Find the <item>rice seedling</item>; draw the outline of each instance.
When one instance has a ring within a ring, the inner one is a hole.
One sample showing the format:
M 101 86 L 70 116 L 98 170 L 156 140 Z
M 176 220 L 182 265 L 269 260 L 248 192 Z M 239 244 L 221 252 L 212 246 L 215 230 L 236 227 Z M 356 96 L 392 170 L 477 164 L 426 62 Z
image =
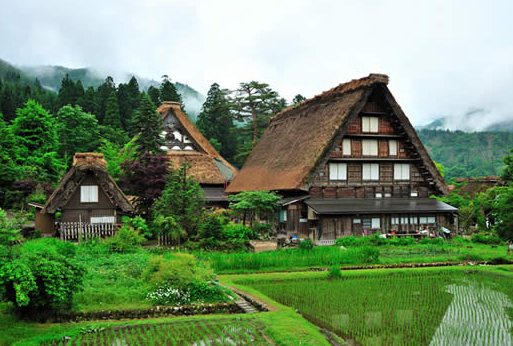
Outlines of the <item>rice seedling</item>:
M 83 346 L 87 345 L 96 346 L 157 346 L 213 345 L 263 345 L 270 345 L 269 340 L 263 338 L 260 330 L 262 326 L 255 320 L 247 319 L 238 321 L 233 319 L 211 319 L 213 320 L 185 321 L 154 325 L 142 325 L 122 327 L 115 327 L 105 330 L 80 335 L 72 340 L 57 340 L 47 345 L 50 346 Z
M 404 272 L 391 275 L 373 275 L 335 279 L 315 279 L 269 280 L 255 281 L 250 285 L 279 302 L 294 308 L 313 323 L 333 331 L 354 345 L 427 345 L 431 346 L 444 345 L 513 345 L 512 323 L 505 310 L 512 308 L 513 282 L 511 278 L 474 273 L 452 272 L 411 273 Z

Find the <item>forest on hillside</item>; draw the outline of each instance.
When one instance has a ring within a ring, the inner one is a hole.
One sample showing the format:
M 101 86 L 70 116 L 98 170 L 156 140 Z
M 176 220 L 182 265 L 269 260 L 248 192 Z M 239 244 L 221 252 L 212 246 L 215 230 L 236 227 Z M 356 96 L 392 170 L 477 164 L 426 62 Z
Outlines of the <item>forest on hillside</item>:
M 427 149 L 432 159 L 445 167 L 445 179 L 448 181 L 453 178 L 464 177 L 475 177 L 495 175 L 500 175 L 504 167 L 502 158 L 508 154 L 508 150 L 513 147 L 513 132 L 470 132 L 443 130 L 434 130 L 424 129 L 417 132 L 420 138 Z

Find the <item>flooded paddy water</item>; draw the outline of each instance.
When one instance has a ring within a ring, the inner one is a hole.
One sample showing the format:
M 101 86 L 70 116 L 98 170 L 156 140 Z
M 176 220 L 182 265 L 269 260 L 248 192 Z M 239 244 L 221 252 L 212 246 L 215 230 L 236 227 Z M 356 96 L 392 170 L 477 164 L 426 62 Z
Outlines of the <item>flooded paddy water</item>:
M 311 322 L 337 333 L 352 345 L 410 345 L 414 346 L 465 345 L 477 345 L 513 346 L 513 278 L 499 275 L 477 272 L 449 271 L 423 274 L 415 273 L 409 274 L 405 272 L 385 275 L 356 276 L 337 279 L 298 279 L 278 281 L 261 281 L 251 285 L 279 302 L 295 308 Z

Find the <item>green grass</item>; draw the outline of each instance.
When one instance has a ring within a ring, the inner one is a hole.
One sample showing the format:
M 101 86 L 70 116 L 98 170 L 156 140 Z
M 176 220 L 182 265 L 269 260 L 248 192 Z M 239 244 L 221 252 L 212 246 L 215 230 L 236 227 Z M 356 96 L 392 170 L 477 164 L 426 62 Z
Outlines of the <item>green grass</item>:
M 437 344 L 483 344 L 509 345 L 513 339 L 509 331 L 512 315 L 509 320 L 504 310 L 512 314 L 513 310 L 509 304 L 513 301 L 513 266 L 496 267 L 432 268 L 392 270 L 364 270 L 345 272 L 342 279 L 327 280 L 327 273 L 273 273 L 223 277 L 224 281 L 236 283 L 240 288 L 253 292 L 258 291 L 286 305 L 297 309 L 311 321 L 361 345 L 428 345 L 433 338 Z M 452 333 L 456 324 L 459 333 Z
M 323 247 L 316 247 L 310 251 L 304 251 L 296 249 L 285 249 L 274 251 L 258 253 L 203 253 L 199 255 L 210 263 L 217 273 L 244 273 L 274 271 L 293 271 L 305 269 L 312 267 L 330 267 L 334 265 L 348 266 L 364 264 L 362 253 L 362 247 L 349 247 L 341 250 L 338 246 L 325 246 Z M 405 246 L 376 246 L 380 252 L 379 262 L 383 264 L 402 263 L 451 262 L 457 262 L 471 260 L 475 261 L 488 260 L 499 257 L 506 257 L 506 246 L 501 246 L 494 248 L 490 245 L 476 244 L 471 243 L 467 244 L 449 243 L 447 242 L 441 245 L 425 244 L 417 244 Z M 513 255 L 509 259 L 513 261 Z

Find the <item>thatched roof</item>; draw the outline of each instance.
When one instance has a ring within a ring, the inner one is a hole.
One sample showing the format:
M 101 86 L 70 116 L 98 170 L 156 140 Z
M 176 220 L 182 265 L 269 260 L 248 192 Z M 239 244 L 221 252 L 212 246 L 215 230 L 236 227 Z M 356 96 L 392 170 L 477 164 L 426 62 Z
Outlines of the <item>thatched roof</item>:
M 103 154 L 93 153 L 76 153 L 73 159 L 73 164 L 71 169 L 61 181 L 56 189 L 48 199 L 42 209 L 42 213 L 54 213 L 66 204 L 79 186 L 88 172 L 93 173 L 101 188 L 113 205 L 119 208 L 124 212 L 133 212 L 133 206 L 110 175 L 108 174 Z
M 176 150 L 169 150 L 167 153 L 171 161 L 172 166 L 176 168 L 181 163 L 186 161 L 191 164 L 190 174 L 201 184 L 223 184 L 232 180 L 238 171 L 220 155 L 180 108 L 180 103 L 176 102 L 164 101 L 157 111 L 162 115 L 163 119 L 172 114 L 177 119 L 193 141 L 198 144 L 200 151 Z
M 228 194 L 248 190 L 297 190 L 308 191 L 311 176 L 316 168 L 326 157 L 337 136 L 346 131 L 348 124 L 348 120 L 358 115 L 372 91 L 376 88 L 382 88 L 386 98 L 396 114 L 401 120 L 406 131 L 432 175 L 436 177 L 438 190 L 446 192 L 446 186 L 415 131 L 386 86 L 389 80 L 388 76 L 380 74 L 370 74 L 369 76 L 338 85 L 338 86 L 284 110 L 271 119 L 269 126 L 255 147 L 241 170 L 227 189 Z

